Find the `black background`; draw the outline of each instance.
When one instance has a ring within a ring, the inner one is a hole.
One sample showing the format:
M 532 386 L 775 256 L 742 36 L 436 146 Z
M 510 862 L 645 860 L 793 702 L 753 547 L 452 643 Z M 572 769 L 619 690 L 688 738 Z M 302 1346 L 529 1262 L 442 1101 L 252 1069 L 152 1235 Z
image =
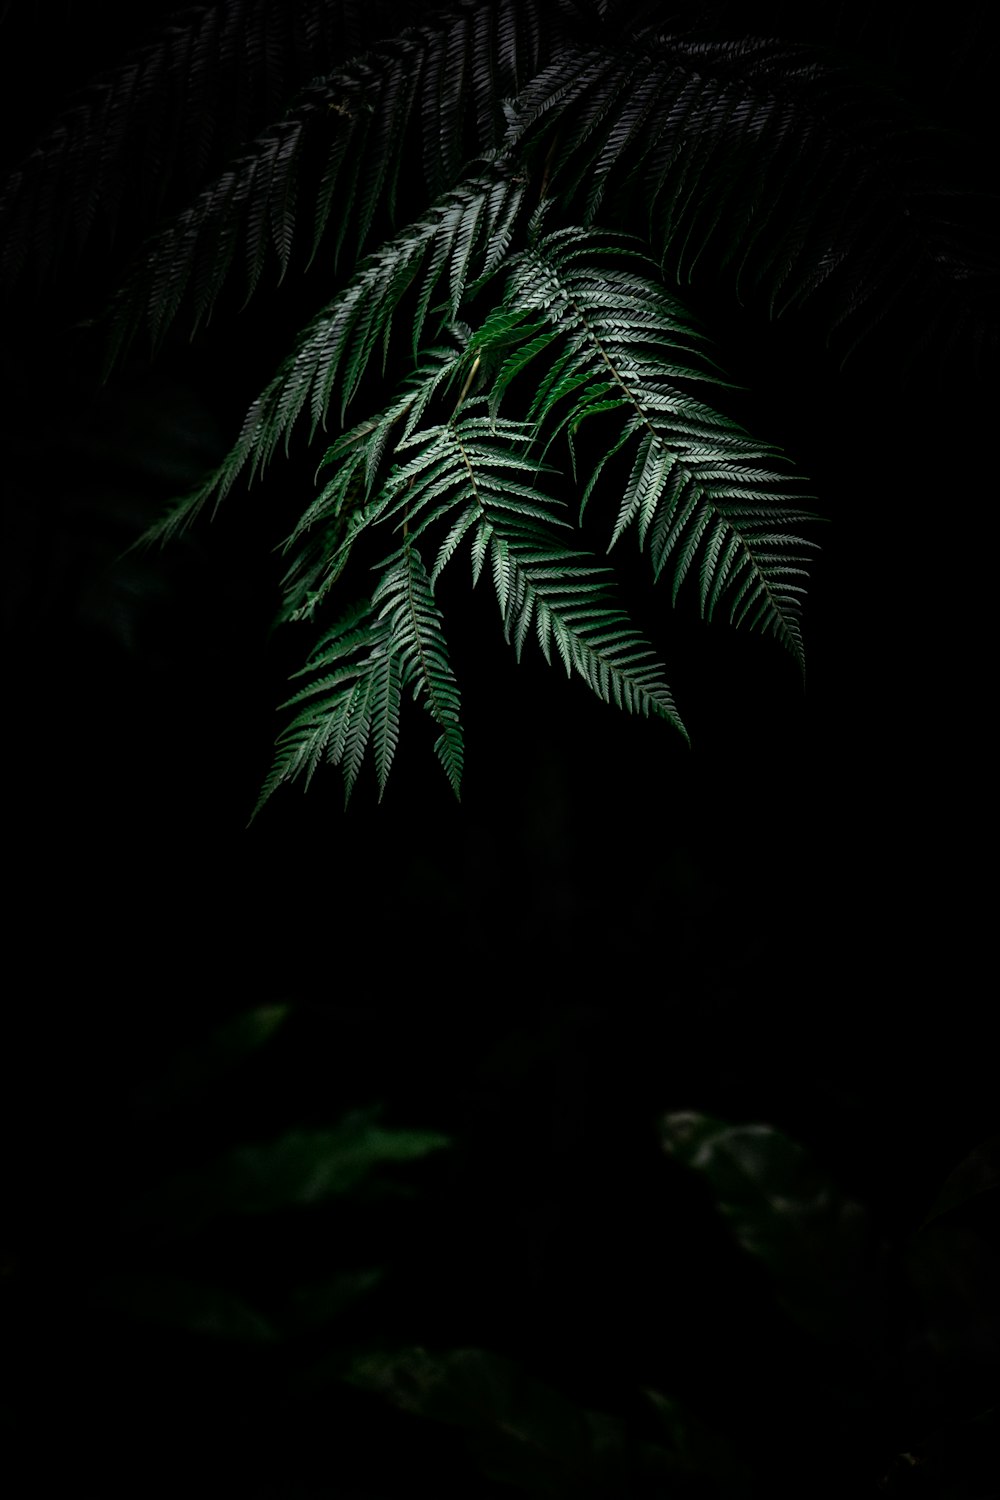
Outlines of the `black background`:
M 842 371 L 808 324 L 776 325 L 698 285 L 691 295 L 739 385 L 730 409 L 807 473 L 826 524 L 805 615 L 807 685 L 774 642 L 703 624 L 683 596 L 675 612 L 621 547 L 624 597 L 661 651 L 692 741 L 613 711 L 530 655 L 515 665 L 489 601 L 450 581 L 468 755 L 462 803 L 456 805 L 413 713 L 382 805 L 366 773 L 345 813 L 337 774 L 283 792 L 247 827 L 279 721 L 274 711 L 307 644 L 271 627 L 279 599 L 283 522 L 309 492 L 313 459 L 301 455 L 164 553 L 121 554 L 177 490 L 218 457 L 311 306 L 311 287 L 258 298 L 244 321 L 221 320 L 198 345 L 177 337 L 153 366 L 140 355 L 100 387 L 82 319 L 111 269 L 68 259 L 53 283 L 16 292 L 3 339 L 6 542 L 8 947 L 5 1052 L 14 1372 L 32 1442 L 62 1435 L 117 1494 L 126 1453 L 211 1447 L 217 1484 L 243 1484 L 255 1374 L 241 1363 L 219 1428 L 188 1354 L 96 1330 L 73 1300 L 115 1254 L 110 1209 L 122 1192 L 213 1142 L 256 1137 L 379 1101 L 398 1124 L 456 1131 L 473 1155 L 446 1192 L 439 1181 L 383 1319 L 398 1338 L 510 1352 L 590 1406 L 615 1405 L 631 1377 L 705 1391 L 718 1373 L 700 1341 L 700 1296 L 733 1332 L 723 1408 L 731 1413 L 761 1367 L 822 1357 L 791 1353 L 682 1182 L 661 1193 L 658 1112 L 686 1108 L 775 1124 L 803 1141 L 891 1237 L 911 1233 L 955 1163 L 996 1127 L 993 1049 L 990 576 L 992 391 L 982 375 L 877 339 Z M 863 55 L 928 122 L 958 132 L 966 168 L 988 188 L 996 134 L 987 80 L 995 27 L 974 4 L 936 14 L 830 6 L 712 10 L 717 27 L 833 40 Z M 4 12 L 5 162 L 16 162 L 68 89 L 154 31 L 153 7 L 125 23 L 66 4 Z M 225 1018 L 276 1001 L 293 1007 L 268 1067 L 165 1127 L 143 1124 L 142 1099 L 168 1058 Z M 926 1404 L 900 1396 L 853 1429 L 842 1458 L 816 1458 L 832 1435 L 814 1404 L 770 1473 L 768 1494 L 812 1463 L 800 1492 L 869 1494 L 897 1449 L 918 1443 L 948 1404 L 938 1389 Z M 176 1427 L 132 1392 L 130 1368 L 160 1394 L 193 1380 Z M 322 1471 L 318 1429 L 298 1421 L 301 1473 Z M 685 1315 L 669 1291 L 699 1286 Z

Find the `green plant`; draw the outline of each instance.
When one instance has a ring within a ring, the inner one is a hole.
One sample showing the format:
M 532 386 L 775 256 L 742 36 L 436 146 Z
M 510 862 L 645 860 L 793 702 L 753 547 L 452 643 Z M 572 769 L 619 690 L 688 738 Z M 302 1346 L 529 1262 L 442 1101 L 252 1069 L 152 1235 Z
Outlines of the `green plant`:
M 383 791 L 397 746 L 404 697 L 420 702 L 436 727 L 436 753 L 457 795 L 464 766 L 459 687 L 451 663 L 437 581 L 460 550 L 492 578 L 504 634 L 519 656 L 528 638 L 606 701 L 684 727 L 655 652 L 616 597 L 612 572 L 591 550 L 633 534 L 674 600 L 693 586 L 702 614 L 772 633 L 802 665 L 800 609 L 812 540 L 805 488 L 773 445 L 757 441 L 703 393 L 724 384 L 684 295 L 688 285 L 742 298 L 772 318 L 794 314 L 849 354 L 900 307 L 916 343 L 966 361 L 986 348 L 981 250 L 933 152 L 893 97 L 820 49 L 770 37 L 732 39 L 690 7 L 671 14 L 622 0 L 457 0 L 426 16 L 419 6 L 305 3 L 285 22 L 258 0 L 190 10 L 89 95 L 75 134 L 61 127 L 12 180 L 1 205 L 7 272 L 16 272 L 32 246 L 117 227 L 117 201 L 135 173 L 135 138 L 147 144 L 135 214 L 152 232 L 102 321 L 114 361 L 145 328 L 155 348 L 185 324 L 196 335 L 216 308 L 231 314 L 241 268 L 247 308 L 275 268 L 279 281 L 303 277 L 323 304 L 248 414 L 223 464 L 147 534 L 165 541 L 267 464 L 303 425 L 313 445 L 332 421 L 338 431 L 318 456 L 323 482 L 287 536 L 284 621 L 306 621 L 318 630 L 262 798 L 325 761 L 340 765 L 348 797 L 369 749 Z M 343 606 L 366 562 L 376 582 L 346 614 Z

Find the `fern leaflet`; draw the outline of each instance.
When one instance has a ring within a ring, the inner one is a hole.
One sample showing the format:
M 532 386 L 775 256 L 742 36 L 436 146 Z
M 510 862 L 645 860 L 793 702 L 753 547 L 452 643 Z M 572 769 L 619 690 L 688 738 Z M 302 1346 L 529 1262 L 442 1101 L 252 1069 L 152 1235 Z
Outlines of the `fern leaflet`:
M 406 507 L 407 523 L 417 534 L 435 521 L 452 519 L 431 575 L 436 580 L 467 535 L 472 540 L 474 582 L 486 557 L 490 560 L 506 638 L 514 644 L 518 657 L 532 624 L 546 660 L 551 663 L 553 642 L 569 675 L 574 669 L 601 699 L 633 712 L 655 713 L 686 734 L 654 654 L 612 599 L 610 569 L 596 565 L 591 555 L 566 545 L 563 534 L 571 528 L 564 507 L 538 488 L 539 463 L 529 457 L 534 434 L 530 424 L 468 415 L 445 426 L 418 432 L 399 448 L 417 448 L 416 456 L 393 475 L 395 498 L 386 508 L 386 518 Z
M 323 636 L 299 675 L 313 675 L 313 680 L 283 705 L 299 709 L 278 740 L 274 764 L 260 795 L 254 816 L 279 786 L 304 774 L 307 784 L 321 759 L 342 767 L 347 804 L 368 748 L 372 748 L 381 800 L 398 743 L 401 692 L 408 687 L 414 702 L 421 702 L 441 731 L 434 748 L 456 796 L 460 794 L 464 752 L 458 688 L 450 665 L 441 616 L 434 601 L 427 572 L 417 550 L 408 539 L 385 563 L 383 574 L 369 601 L 353 610 Z
M 394 312 L 422 270 L 424 274 L 411 340 L 417 344 L 432 295 L 446 273 L 449 277 L 450 293 L 444 318 L 454 320 L 474 274 L 481 279 L 491 276 L 504 256 L 521 202 L 523 185 L 499 169 L 475 177 L 442 199 L 427 216 L 392 239 L 366 261 L 350 282 L 304 330 L 297 348 L 247 412 L 240 435 L 220 468 L 149 531 L 146 540 L 163 540 L 186 526 L 209 500 L 222 501 L 250 459 L 254 476 L 264 468 L 283 439 L 287 447 L 292 428 L 309 402 L 313 434 L 324 421 L 339 384 L 341 421 L 379 343 L 389 340 Z
M 600 462 L 624 447 L 632 450 L 632 466 L 612 532 L 611 545 L 633 524 L 650 554 L 657 579 L 671 563 L 674 600 L 695 559 L 699 562 L 701 609 L 708 618 L 725 596 L 732 621 L 773 631 L 802 663 L 799 602 L 809 542 L 787 528 L 813 518 L 792 504 L 805 497 L 789 492 L 787 478 L 766 465 L 777 457 L 775 448 L 754 442 L 739 426 L 694 398 L 679 384 L 713 379 L 703 358 L 694 358 L 701 341 L 679 302 L 665 290 L 636 241 L 570 227 L 539 239 L 513 262 L 501 316 L 487 321 L 476 340 L 488 349 L 494 325 L 509 349 L 521 318 L 524 343 L 508 352 L 496 376 L 490 400 L 496 410 L 527 360 L 547 356 L 550 368 L 537 376 L 529 416 L 541 431 L 575 431 L 586 418 L 613 410 L 625 415 L 617 442 Z

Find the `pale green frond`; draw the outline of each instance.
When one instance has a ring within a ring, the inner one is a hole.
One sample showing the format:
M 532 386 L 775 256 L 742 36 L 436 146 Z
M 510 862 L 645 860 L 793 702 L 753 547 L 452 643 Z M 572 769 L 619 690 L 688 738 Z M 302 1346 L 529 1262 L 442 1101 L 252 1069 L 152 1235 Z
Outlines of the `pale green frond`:
M 551 509 L 543 507 L 535 484 L 544 467 L 529 456 L 531 430 L 522 423 L 467 415 L 453 422 L 419 430 L 396 447 L 397 454 L 411 452 L 413 456 L 395 468 L 386 483 L 383 519 L 405 521 L 408 531 L 423 529 L 432 510 L 437 519 L 459 508 L 464 514 L 471 501 L 482 513 L 486 504 L 518 515 L 543 517 L 557 525 Z
M 455 187 L 464 163 L 497 150 L 505 133 L 500 99 L 516 90 L 518 77 L 530 75 L 539 59 L 542 28 L 545 47 L 558 48 L 562 28 L 558 16 L 545 6 L 528 29 L 514 25 L 490 0 L 468 0 L 456 8 L 445 8 L 324 73 L 321 63 L 332 60 L 330 45 L 317 47 L 312 70 L 305 71 L 308 55 L 296 58 L 298 92 L 250 138 L 235 136 L 240 148 L 201 192 L 147 241 L 107 314 L 110 362 L 121 355 L 144 324 L 157 342 L 186 304 L 192 331 L 209 316 L 237 262 L 242 265 L 247 302 L 254 293 L 268 255 L 274 253 L 281 281 L 302 244 L 301 268 L 312 265 L 334 222 L 333 264 L 337 267 L 349 231 L 353 241 L 351 263 L 371 248 L 373 228 L 393 229 L 401 176 L 420 176 L 431 200 Z M 8 202 L 19 258 L 25 256 L 17 212 L 37 215 L 44 200 L 30 192 L 31 173 L 19 175 L 0 201 L 0 221 Z M 504 253 L 512 228 L 510 206 L 499 193 L 481 208 L 495 228 L 483 269 L 492 271 Z M 123 124 L 114 111 L 114 85 L 109 83 L 99 108 L 87 107 L 85 131 L 93 129 L 92 144 Z M 457 304 L 476 232 L 463 220 L 451 272 L 452 305 Z M 156 102 L 155 82 L 139 65 L 139 82 L 126 72 L 121 86 L 161 110 L 169 106 L 169 96 Z M 174 83 L 174 97 L 186 89 L 211 90 L 218 61 L 205 58 L 202 67 Z M 73 206 L 79 219 L 99 201 L 92 181 Z M 298 202 L 312 204 L 311 244 L 298 227 Z M 163 43 L 170 66 L 178 67 L 173 39 Z M 163 194 L 156 170 L 149 170 L 150 193 Z M 237 9 L 266 10 L 259 0 L 240 0 Z M 65 143 L 48 142 L 51 156 Z
M 381 799 L 398 745 L 402 689 L 407 688 L 441 730 L 434 749 L 457 797 L 460 791 L 464 752 L 458 687 L 450 665 L 441 616 L 434 601 L 428 576 L 417 549 L 408 540 L 387 562 L 370 601 L 356 608 L 321 639 L 302 674 L 313 678 L 284 705 L 299 710 L 278 739 L 274 764 L 258 801 L 257 812 L 280 784 L 304 774 L 307 782 L 321 759 L 341 767 L 348 801 L 368 750 L 372 750 Z
M 379 670 L 373 676 L 372 709 L 374 753 L 380 800 L 384 792 L 399 736 L 400 680 L 399 657 L 387 650 Z
M 283 706 L 299 708 L 292 722 L 279 736 L 273 765 L 253 813 L 254 818 L 278 786 L 304 775 L 306 786 L 322 759 L 338 765 L 368 733 L 367 703 L 372 666 L 384 650 L 385 631 L 372 617 L 369 603 L 357 606 L 323 636 L 300 675 L 317 674 Z M 353 783 L 345 770 L 345 786 L 348 797 Z
M 313 434 L 324 421 L 339 383 L 341 416 L 365 372 L 370 356 L 398 305 L 432 250 L 445 246 L 438 275 L 448 273 L 456 254 L 465 270 L 469 268 L 469 244 L 464 231 L 473 222 L 476 253 L 480 261 L 489 253 L 494 226 L 484 211 L 484 204 L 495 204 L 496 173 L 474 177 L 443 199 L 424 219 L 408 227 L 366 261 L 352 281 L 304 330 L 297 347 L 265 390 L 250 406 L 237 441 L 219 468 L 192 494 L 182 500 L 147 533 L 147 540 L 163 540 L 185 527 L 208 501 L 221 502 L 249 463 L 252 475 L 262 472 L 281 442 L 287 447 L 292 429 L 308 403 L 311 413 Z M 522 184 L 505 178 L 499 209 L 506 214 L 521 200 Z
M 492 537 L 492 529 L 488 523 L 480 519 L 476 527 L 472 541 L 471 554 L 472 576 L 473 588 L 477 585 L 487 558 Z M 477 515 L 481 514 L 477 503 Z
M 353 29 L 357 37 L 373 38 L 355 4 L 331 6 L 327 0 L 298 0 L 295 6 L 275 6 L 271 0 L 229 0 L 174 9 L 166 25 L 75 94 L 0 190 L 0 272 L 9 279 L 29 265 L 33 273 L 48 272 L 61 255 L 77 259 L 100 230 L 108 243 L 122 235 L 144 236 L 166 210 L 174 211 L 192 191 L 245 155 L 247 140 L 266 130 L 300 88 L 333 66 L 348 45 L 345 11 L 354 11 Z M 280 255 L 285 245 L 285 205 L 279 192 L 270 201 L 271 230 Z M 378 24 L 378 8 L 367 6 L 367 18 Z M 244 213 L 251 210 L 251 196 L 243 193 Z M 216 227 L 225 232 L 221 213 Z
M 366 664 L 367 669 L 360 676 L 353 689 L 349 710 L 345 716 L 345 733 L 337 754 L 329 756 L 331 762 L 340 765 L 344 782 L 346 808 L 357 779 L 371 736 L 373 691 L 375 678 L 385 676 L 386 660 L 384 651 L 373 651 Z
M 553 634 L 568 670 L 576 670 L 599 697 L 634 712 L 657 713 L 684 731 L 656 658 L 609 595 L 611 572 L 585 553 L 566 545 L 565 507 L 539 489 L 540 466 L 529 458 L 533 427 L 501 418 L 497 424 L 469 415 L 445 427 L 416 434 L 409 444 L 419 450 L 413 460 L 393 478 L 407 505 L 407 524 L 420 509 L 428 486 L 436 499 L 450 486 L 454 498 L 449 509 L 461 508 L 447 535 L 435 571 L 436 577 L 463 537 L 472 532 L 474 578 L 488 556 L 506 635 L 519 654 L 534 615 L 540 625 L 540 646 L 550 660 L 548 641 Z
M 379 619 L 388 629 L 388 651 L 398 664 L 400 686 L 409 687 L 415 702 L 420 702 L 442 731 L 435 744 L 435 751 L 455 794 L 459 797 L 464 757 L 459 690 L 450 663 L 440 612 L 434 600 L 430 580 L 418 550 L 407 540 L 390 560 L 372 598 L 373 609 L 380 606 Z
M 579 533 L 603 525 L 610 553 L 631 532 L 673 602 L 697 598 L 702 617 L 772 633 L 802 662 L 801 607 L 813 545 L 808 495 L 778 448 L 756 439 L 727 414 L 726 381 L 682 293 L 692 281 L 726 322 L 726 299 L 756 299 L 753 316 L 822 319 L 825 334 L 848 350 L 886 319 L 901 335 L 976 355 L 995 337 L 996 250 L 973 172 L 950 177 L 940 133 L 915 129 L 892 92 L 817 47 L 766 36 L 725 40 L 718 17 L 634 0 L 441 0 L 431 11 L 410 0 L 296 0 L 294 21 L 268 0 L 200 0 L 119 73 L 76 101 L 38 152 L 0 188 L 0 266 L 45 265 L 66 252 L 98 260 L 94 227 L 120 234 L 107 248 L 132 266 L 108 318 L 122 349 L 141 331 L 181 352 L 181 326 L 200 332 L 210 316 L 256 313 L 255 296 L 284 279 L 288 307 L 318 308 L 250 409 L 223 463 L 147 533 L 164 540 L 266 466 L 299 433 L 324 450 L 311 494 L 280 523 L 287 563 L 282 617 L 321 629 L 348 569 L 386 554 L 367 602 L 321 635 L 294 687 L 261 804 L 284 781 L 309 780 L 320 763 L 340 766 L 348 798 L 370 756 L 381 797 L 398 749 L 404 695 L 419 703 L 435 725 L 436 752 L 457 795 L 464 759 L 459 698 L 434 589 L 451 560 L 467 547 L 474 586 L 486 570 L 517 659 L 534 636 L 544 657 L 609 703 L 681 724 L 657 657 L 614 597 L 612 573 Z M 131 244 L 123 161 L 142 162 Z
M 783 586 L 804 568 L 808 546 L 791 528 L 808 519 L 796 487 L 773 467 L 777 450 L 755 441 L 732 420 L 692 396 L 689 387 L 705 378 L 701 336 L 677 298 L 669 293 L 637 240 L 568 226 L 536 240 L 512 262 L 503 306 L 523 320 L 523 349 L 510 348 L 517 324 L 493 320 L 504 336 L 504 371 L 544 354 L 551 368 L 540 377 L 529 415 L 549 442 L 566 427 L 572 433 L 586 418 L 618 410 L 624 419 L 618 437 L 599 462 L 581 500 L 584 507 L 611 452 L 630 446 L 633 460 L 611 533 L 611 546 L 633 525 L 643 546 L 648 544 L 657 578 L 671 560 L 674 599 L 696 559 L 699 563 L 701 612 L 709 615 L 734 584 L 745 604 L 745 573 L 754 579 L 748 592 L 761 607 L 753 614 L 742 608 L 739 618 L 774 632 L 800 662 L 802 658 L 798 594 Z M 764 554 L 754 537 L 760 531 L 783 536 L 787 550 Z M 547 334 L 533 331 L 540 316 L 550 324 Z
M 439 576 L 466 536 L 476 525 L 480 521 L 481 513 L 477 504 L 473 503 L 468 506 L 455 520 L 439 547 L 438 554 L 430 576 L 431 588 L 435 585 Z
M 494 530 L 490 541 L 498 599 L 508 640 L 513 640 L 518 656 L 534 614 L 539 643 L 548 662 L 553 640 L 569 676 L 574 670 L 600 699 L 627 711 L 663 717 L 687 737 L 656 655 L 612 597 L 610 570 L 598 566 L 588 554 L 558 546 L 558 537 L 535 523 L 511 523 L 505 513 L 490 518 Z
M 507 135 L 508 149 L 545 156 L 548 188 L 564 221 L 630 223 L 648 233 L 671 277 L 683 284 L 702 270 L 727 278 L 738 295 L 757 297 L 773 316 L 815 306 L 831 337 L 846 353 L 871 336 L 896 303 L 917 313 L 940 347 L 977 353 L 996 346 L 996 236 L 970 233 L 974 216 L 983 224 L 997 216 L 981 186 L 968 180 L 964 212 L 955 215 L 955 195 L 941 169 L 946 144 L 908 120 L 895 97 L 840 55 L 804 44 L 759 36 L 719 41 L 672 31 L 661 20 L 615 46 L 599 43 L 568 49 L 541 70 L 522 93 Z M 963 168 L 956 151 L 951 174 Z

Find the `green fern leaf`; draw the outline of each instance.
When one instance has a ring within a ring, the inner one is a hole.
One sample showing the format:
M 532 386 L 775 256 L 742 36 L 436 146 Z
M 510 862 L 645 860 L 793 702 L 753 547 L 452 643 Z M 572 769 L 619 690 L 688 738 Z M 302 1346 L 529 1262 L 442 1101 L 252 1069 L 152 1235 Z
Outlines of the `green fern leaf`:
M 312 434 L 324 421 L 339 382 L 341 418 L 367 367 L 374 346 L 390 325 L 393 314 L 425 261 L 435 265 L 440 279 L 456 258 L 466 270 L 470 265 L 469 233 L 474 243 L 480 272 L 495 254 L 495 236 L 509 234 L 509 222 L 521 202 L 523 186 L 497 169 L 494 174 L 474 177 L 458 191 L 446 195 L 430 214 L 387 243 L 378 254 L 369 258 L 349 284 L 303 332 L 298 346 L 263 393 L 251 404 L 236 443 L 218 470 L 147 533 L 146 541 L 163 540 L 187 526 L 208 501 L 221 502 L 249 461 L 254 475 L 264 469 L 282 440 L 287 448 L 291 430 L 308 402 L 312 413 Z M 466 291 L 462 277 L 447 308 L 452 321 L 459 311 L 454 294 Z
M 737 293 L 759 297 L 773 315 L 822 306 L 829 333 L 848 352 L 869 337 L 897 302 L 922 311 L 920 326 L 945 349 L 996 347 L 996 235 L 968 233 L 975 215 L 983 225 L 996 216 L 981 189 L 969 183 L 963 232 L 955 233 L 954 192 L 946 185 L 960 162 L 941 172 L 943 143 L 911 127 L 890 95 L 818 48 L 761 38 L 714 42 L 666 33 L 655 23 L 618 44 L 570 48 L 542 69 L 522 92 L 504 144 L 509 152 L 547 158 L 546 179 L 564 221 L 633 223 L 640 203 L 663 266 L 680 282 L 691 280 L 704 260 L 717 272 L 731 272 Z
M 293 7 L 276 7 L 267 0 L 226 0 L 226 4 L 203 4 L 174 13 L 159 35 L 95 78 L 73 99 L 0 191 L 0 275 L 12 281 L 29 262 L 35 274 L 47 272 L 64 251 L 79 255 L 99 227 L 111 238 L 127 230 L 148 233 L 166 206 L 172 207 L 246 148 L 246 140 L 274 120 L 297 89 L 328 69 L 347 47 L 345 27 L 356 4 L 332 7 L 327 0 L 301 0 Z M 370 3 L 364 8 L 371 23 L 375 13 Z
M 323 636 L 302 673 L 318 675 L 283 706 L 299 708 L 295 718 L 279 738 L 274 765 L 261 793 L 254 816 L 280 784 L 305 774 L 307 784 L 320 760 L 341 765 L 348 802 L 368 748 L 372 747 L 381 800 L 398 744 L 401 691 L 408 687 L 415 702 L 421 702 L 441 731 L 434 748 L 457 797 L 460 793 L 464 751 L 458 688 L 450 664 L 441 615 L 434 602 L 429 579 L 419 553 L 407 537 L 402 547 L 388 560 L 370 601 L 354 610 Z
M 490 158 L 500 146 L 504 130 L 500 100 L 537 66 L 543 29 L 547 46 L 558 49 L 562 28 L 558 14 L 540 4 L 528 27 L 517 26 L 507 4 L 498 8 L 489 0 L 469 0 L 379 44 L 302 88 L 281 118 L 266 125 L 232 163 L 147 244 L 109 311 L 109 364 L 122 355 L 145 322 L 156 342 L 165 334 L 193 286 L 192 333 L 211 312 L 242 244 L 248 302 L 256 288 L 271 242 L 284 278 L 295 246 L 295 202 L 298 197 L 312 200 L 314 224 L 306 266 L 312 265 L 325 238 L 336 200 L 334 266 L 338 263 L 350 225 L 357 257 L 369 249 L 373 226 L 381 214 L 384 228 L 394 224 L 400 175 L 406 167 L 422 169 L 431 199 L 455 187 L 465 162 L 477 154 Z M 451 267 L 453 306 L 464 288 L 463 264 L 474 249 L 475 226 L 462 219 Z M 317 160 L 323 163 L 318 182 L 309 180 Z M 467 133 L 465 115 L 474 116 L 473 135 Z
M 246 476 L 252 481 L 304 427 L 312 443 L 330 428 L 315 488 L 286 541 L 283 619 L 316 621 L 379 527 L 383 559 L 372 596 L 322 635 L 297 684 L 261 800 L 324 763 L 340 766 L 348 799 L 369 756 L 383 796 L 398 747 L 403 695 L 418 701 L 435 726 L 437 755 L 457 795 L 464 761 L 459 699 L 434 590 L 445 568 L 467 548 L 474 587 L 488 570 L 506 637 L 519 660 L 528 640 L 607 703 L 681 724 L 657 657 L 615 600 L 610 569 L 591 556 L 578 532 L 604 523 L 609 552 L 631 531 L 674 601 L 696 595 L 702 616 L 772 633 L 802 662 L 800 615 L 810 553 L 808 501 L 777 448 L 757 441 L 724 413 L 723 380 L 679 294 L 692 280 L 755 299 L 765 315 L 808 314 L 845 350 L 920 302 L 926 337 L 970 353 L 987 348 L 995 326 L 996 244 L 979 224 L 984 195 L 948 188 L 947 151 L 932 131 L 914 131 L 894 98 L 818 48 L 765 37 L 726 41 L 684 8 L 671 18 L 637 0 L 445 0 L 428 16 L 415 0 L 304 0 L 289 10 L 260 0 L 205 0 L 73 103 L 44 145 L 0 190 L 0 269 L 47 263 L 132 219 L 144 241 L 106 318 L 118 353 L 144 331 L 154 345 L 225 311 L 242 312 L 266 285 L 312 267 L 321 307 L 249 410 L 230 454 L 147 535 L 165 540 Z M 125 168 L 131 152 L 144 164 L 133 193 Z M 479 317 L 481 291 L 499 305 Z
M 300 706 L 294 720 L 278 739 L 274 763 L 256 804 L 254 818 L 281 784 L 304 775 L 307 787 L 318 764 L 325 758 L 335 765 L 342 760 L 359 682 L 364 695 L 364 684 L 371 660 L 384 650 L 384 630 L 380 631 L 371 620 L 370 604 L 356 606 L 322 637 L 303 672 L 323 674 L 293 696 L 283 707 Z M 352 783 L 346 783 L 346 792 L 349 797 Z
M 433 522 L 452 515 L 452 524 L 440 548 L 432 575 L 436 580 L 464 537 L 472 533 L 474 581 L 488 556 L 507 639 L 513 643 L 518 656 L 533 620 L 547 661 L 554 641 L 568 673 L 576 671 L 601 699 L 633 712 L 656 713 L 686 734 L 655 656 L 611 598 L 611 572 L 564 541 L 569 522 L 563 506 L 538 488 L 542 465 L 530 457 L 534 427 L 511 420 L 466 416 L 441 427 L 419 431 L 398 448 L 416 450 L 414 457 L 391 476 L 392 497 L 383 518 L 405 514 L 408 529 L 430 508 Z
M 803 499 L 772 466 L 777 450 L 757 443 L 726 417 L 694 399 L 680 384 L 716 380 L 696 354 L 702 341 L 676 298 L 668 294 L 637 242 L 569 227 L 540 239 L 513 262 L 504 307 L 524 320 L 525 345 L 508 353 L 494 385 L 493 406 L 526 360 L 549 352 L 553 366 L 537 387 L 529 415 L 540 430 L 561 431 L 599 413 L 620 410 L 625 420 L 615 447 L 633 446 L 633 465 L 611 534 L 611 546 L 634 524 L 642 544 L 649 544 L 656 578 L 672 558 L 674 599 L 696 558 L 700 566 L 700 601 L 708 617 L 728 590 L 735 617 L 774 632 L 801 664 L 802 656 L 798 585 L 811 544 L 790 528 L 812 518 L 795 503 Z M 515 326 L 508 318 L 498 322 L 507 346 Z M 540 315 L 550 323 L 547 335 L 533 332 Z M 489 340 L 489 319 L 480 340 Z
M 381 605 L 380 618 L 389 625 L 389 650 L 399 662 L 400 682 L 410 688 L 414 701 L 420 701 L 442 732 L 435 743 L 435 751 L 457 798 L 460 794 L 464 752 L 458 688 L 450 664 L 440 612 L 433 598 L 430 581 L 419 553 L 408 539 L 387 563 L 387 568 L 373 596 L 373 606 Z

